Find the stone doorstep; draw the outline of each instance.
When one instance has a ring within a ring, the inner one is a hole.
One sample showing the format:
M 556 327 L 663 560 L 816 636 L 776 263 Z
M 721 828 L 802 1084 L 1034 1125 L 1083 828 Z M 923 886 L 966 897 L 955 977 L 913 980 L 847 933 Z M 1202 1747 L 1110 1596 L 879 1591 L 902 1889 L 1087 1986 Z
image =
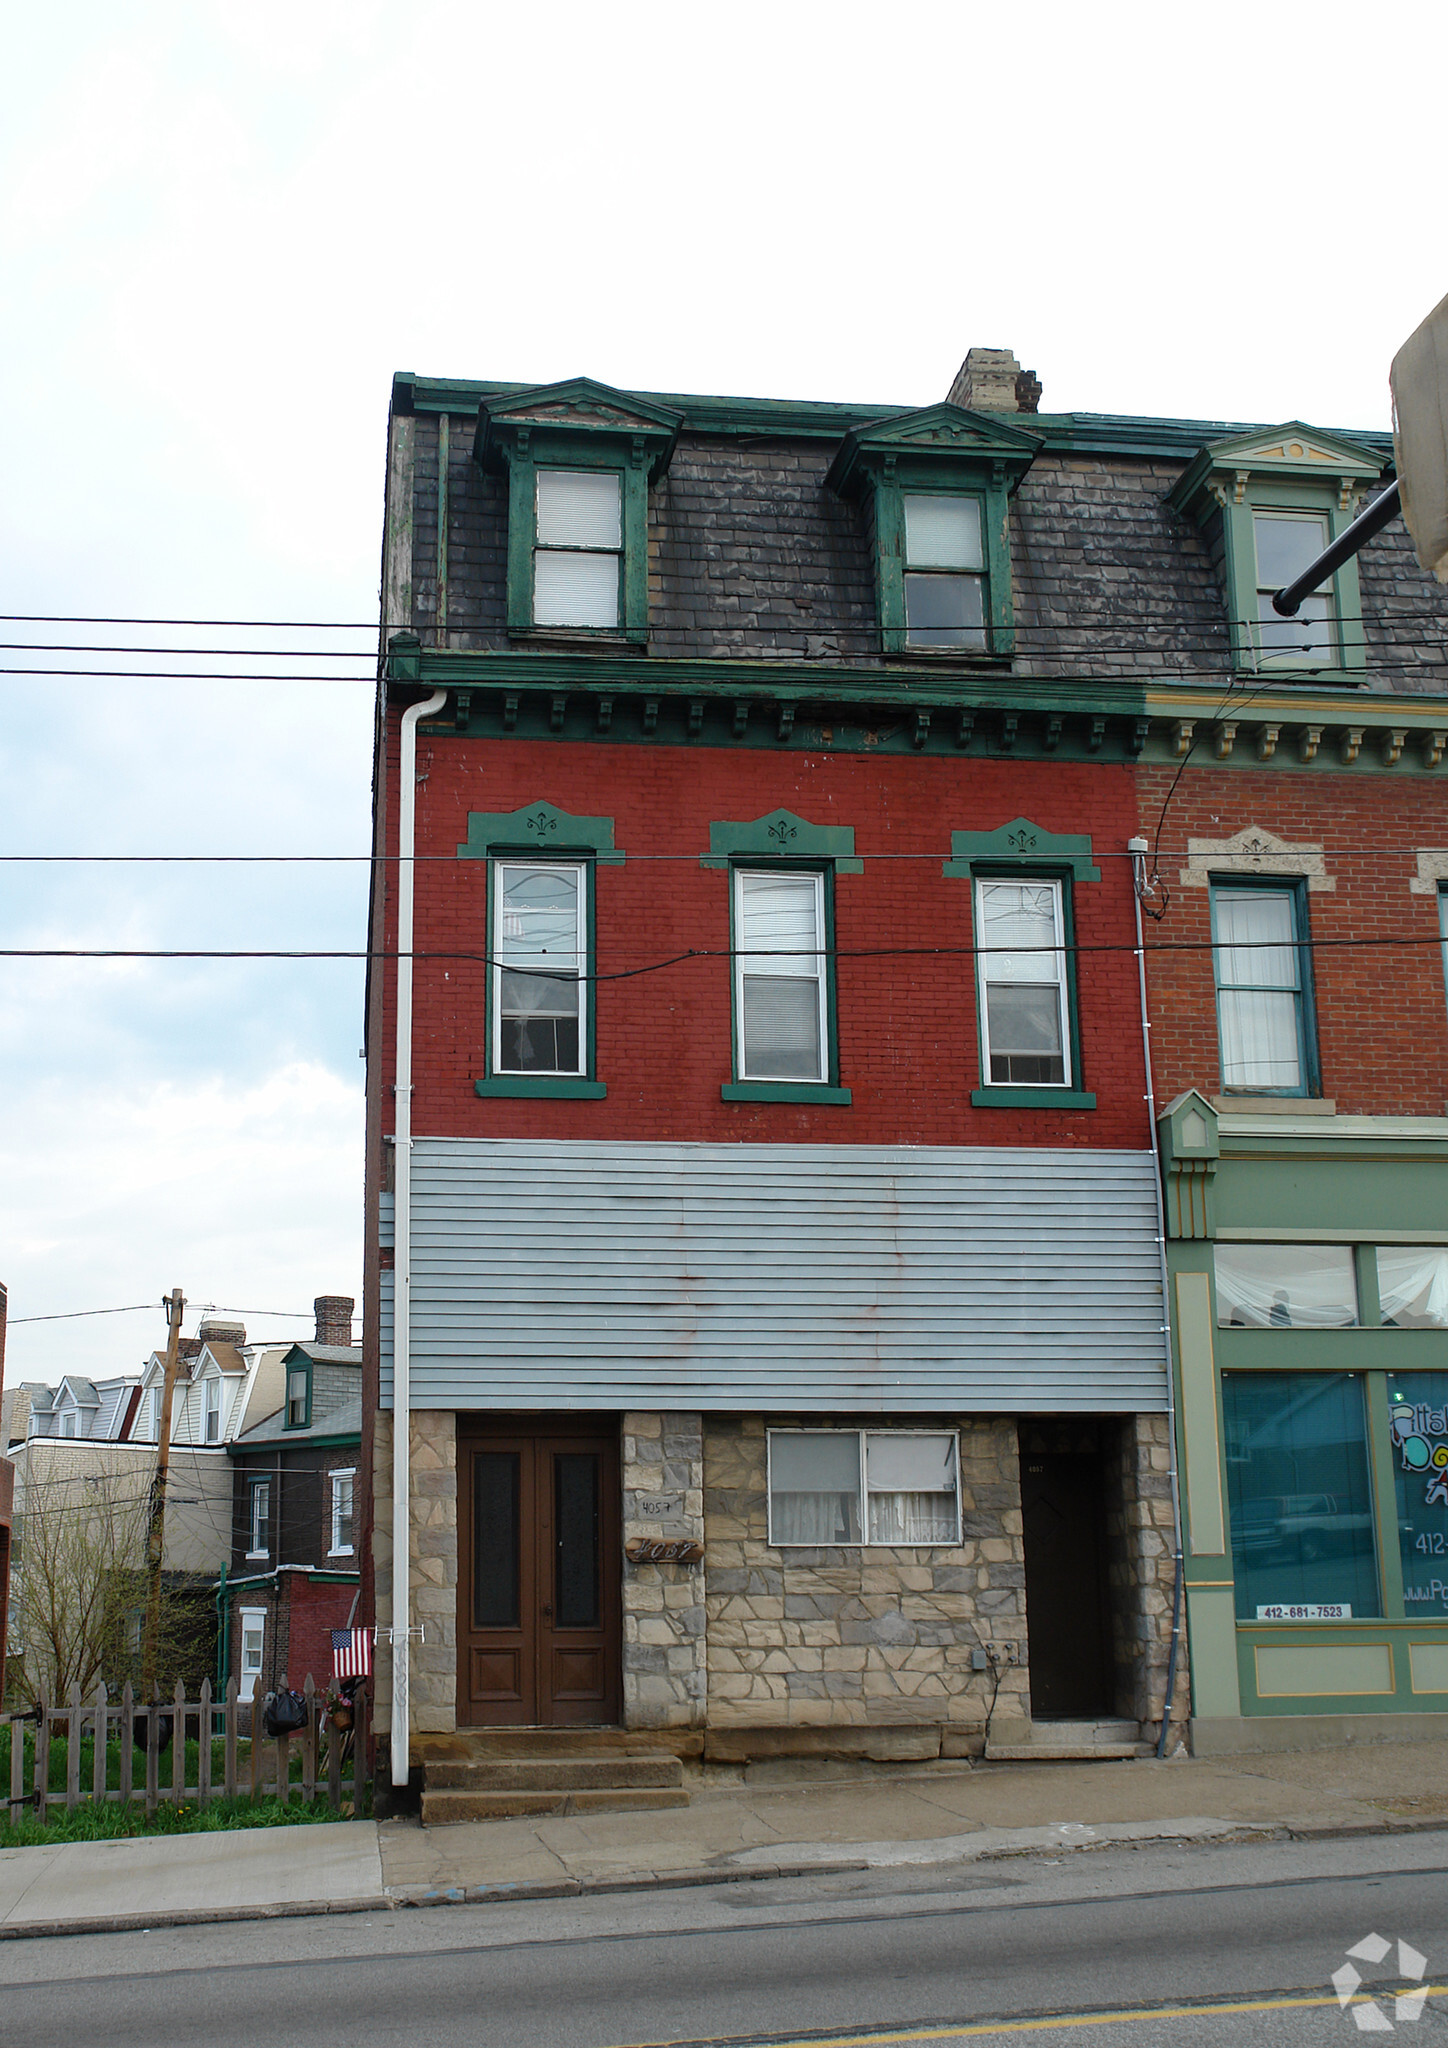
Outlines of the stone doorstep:
M 465 1760 L 427 1760 L 424 1779 L 429 1791 L 460 1790 L 480 1792 L 562 1792 L 603 1789 L 678 1789 L 682 1783 L 682 1766 L 678 1758 L 667 1752 L 661 1755 L 622 1754 L 590 1756 L 548 1755 L 531 1758 L 476 1758 Z
M 627 1729 L 615 1726 L 459 1728 L 450 1732 L 420 1734 L 414 1738 L 413 1751 L 419 1763 L 517 1759 L 535 1760 L 547 1755 L 584 1757 L 610 1755 L 697 1758 L 704 1754 L 705 1732 L 701 1729 Z
M 984 1754 L 986 1762 L 1019 1762 L 1038 1763 L 1124 1761 L 1148 1757 L 1155 1753 L 1155 1746 L 1147 1743 L 1113 1743 L 1095 1742 L 1073 1743 L 1039 1741 L 1026 1744 L 987 1744 Z
M 689 1806 L 689 1792 L 684 1789 L 612 1787 L 595 1789 L 520 1790 L 477 1791 L 464 1789 L 423 1790 L 421 1815 L 424 1826 L 497 1819 L 682 1808 Z

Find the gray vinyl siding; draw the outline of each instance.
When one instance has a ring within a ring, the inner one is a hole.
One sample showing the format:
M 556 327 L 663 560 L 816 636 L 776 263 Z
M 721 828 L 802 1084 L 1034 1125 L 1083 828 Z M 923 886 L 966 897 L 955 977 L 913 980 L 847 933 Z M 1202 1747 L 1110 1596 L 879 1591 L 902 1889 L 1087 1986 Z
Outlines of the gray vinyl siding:
M 609 1409 L 661 1407 L 717 1411 L 1128 1412 L 1165 1409 L 1166 1391 L 1152 1162 L 1148 1153 L 1072 1148 L 942 1148 L 499 1142 L 424 1138 L 413 1141 L 413 1408 Z M 381 1405 L 392 1406 L 392 1272 L 383 1272 Z M 384 1244 L 391 1242 L 391 1200 L 384 1202 Z

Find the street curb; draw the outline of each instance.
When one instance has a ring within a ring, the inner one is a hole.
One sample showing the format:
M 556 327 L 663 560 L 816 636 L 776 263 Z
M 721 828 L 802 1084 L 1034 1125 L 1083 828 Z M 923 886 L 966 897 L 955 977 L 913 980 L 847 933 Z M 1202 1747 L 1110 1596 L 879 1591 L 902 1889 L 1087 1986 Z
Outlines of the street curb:
M 827 1862 L 770 1864 L 738 1868 L 707 1866 L 612 1877 L 591 1877 L 447 1888 L 389 1887 L 389 1896 L 398 1907 L 407 1908 L 518 1901 L 689 1888 L 867 1870 L 872 1866 L 864 1859 L 843 1859 Z
M 395 1901 L 385 1893 L 335 1901 L 310 1900 L 220 1908 L 181 1909 L 150 1914 L 124 1914 L 60 1920 L 0 1924 L 0 1940 L 8 1940 L 147 1931 L 163 1928 L 394 1910 Z
M 842 1859 L 825 1862 L 767 1864 L 735 1869 L 707 1866 L 612 1877 L 590 1877 L 445 1888 L 393 1886 L 379 1894 L 332 1901 L 312 1900 L 223 1908 L 200 1908 L 0 1925 L 0 1941 L 151 1931 L 166 1928 L 454 1906 L 638 1893 L 865 1871 L 873 1867 L 866 1859 Z M 987 1850 L 969 1861 L 982 1862 L 1160 1844 L 1183 1839 L 1206 1846 L 1225 1846 L 1233 1842 L 1316 1841 L 1448 1832 L 1448 1816 L 1429 1819 L 1396 1819 L 1380 1823 L 1246 1822 L 1212 1837 L 1157 1835 L 1136 1844 L 1108 1838 L 1017 1849 Z

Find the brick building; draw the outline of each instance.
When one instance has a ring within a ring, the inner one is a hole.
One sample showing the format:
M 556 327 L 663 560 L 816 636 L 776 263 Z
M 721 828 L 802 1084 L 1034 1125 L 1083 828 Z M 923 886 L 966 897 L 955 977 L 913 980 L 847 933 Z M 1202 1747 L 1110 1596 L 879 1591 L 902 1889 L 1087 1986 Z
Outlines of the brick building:
M 1034 381 L 1001 351 L 973 351 L 945 402 L 922 410 L 641 395 L 578 382 L 537 390 L 400 378 L 393 393 L 384 572 L 387 668 L 379 702 L 371 978 L 364 1458 L 372 1483 L 380 1723 L 428 1749 L 471 1727 L 617 1723 L 682 1752 L 734 1758 L 796 1747 L 919 1756 L 1068 1745 L 1113 1720 L 1123 1743 L 1159 1732 L 1167 1686 L 1174 1572 L 1168 1380 L 1130 857 L 1146 772 L 1176 765 L 1183 722 L 1218 703 L 1237 671 L 1213 537 L 1167 496 L 1215 431 L 1197 423 L 1038 414 Z M 1362 436 L 1349 446 L 1375 476 L 1386 451 Z
M 281 1406 L 227 1445 L 232 1469 L 233 1507 L 229 1576 L 222 1581 L 225 1622 L 220 1667 L 225 1677 L 240 1679 L 240 1698 L 303 1685 L 308 1676 L 324 1686 L 332 1677 L 331 1630 L 350 1626 L 359 1604 L 358 1472 L 361 1440 L 361 1348 L 352 1344 L 352 1298 L 325 1295 L 315 1301 L 315 1339 L 292 1345 L 282 1356 L 276 1384 Z

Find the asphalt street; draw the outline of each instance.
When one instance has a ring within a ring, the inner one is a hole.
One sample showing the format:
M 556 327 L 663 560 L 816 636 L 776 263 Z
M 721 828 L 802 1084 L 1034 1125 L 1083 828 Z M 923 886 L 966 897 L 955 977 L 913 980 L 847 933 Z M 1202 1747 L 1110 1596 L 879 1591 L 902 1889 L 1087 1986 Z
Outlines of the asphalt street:
M 1353 2042 L 1362 2031 L 1329 1982 L 1368 1936 L 1380 1936 L 1387 1953 L 1355 1961 L 1384 2032 L 1411 2026 L 1425 2043 L 1448 2032 L 1448 1832 L 1411 1837 L 1105 1852 L 926 1868 L 876 1870 L 612 1896 L 158 1930 L 153 1933 L 21 1940 L 0 1943 L 0 2040 L 36 2048 L 94 2038 L 110 2048 L 246 2048 L 283 2039 L 318 2048 L 424 2042 L 431 2048 L 631 2048 L 640 2043 L 949 2042 L 1064 2037 L 1075 2048 Z M 1393 2001 L 1427 1989 L 1420 2016 Z

